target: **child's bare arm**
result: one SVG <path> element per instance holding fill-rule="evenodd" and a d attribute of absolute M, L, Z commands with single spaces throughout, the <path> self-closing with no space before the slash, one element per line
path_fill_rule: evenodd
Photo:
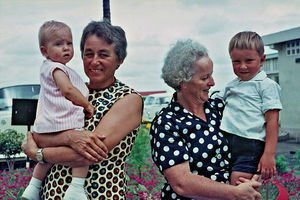
<path fill-rule="evenodd" d="M 269 110 L 265 113 L 266 125 L 266 140 L 264 152 L 260 160 L 258 167 L 258 171 L 261 171 L 261 176 L 264 180 L 270 178 L 276 174 L 275 158 L 276 148 L 278 137 L 278 128 L 279 110 Z"/>
<path fill-rule="evenodd" d="M 87 113 L 87 117 L 92 117 L 93 115 L 94 109 L 92 105 L 89 102 L 76 87 L 73 86 L 70 80 L 67 75 L 63 71 L 59 69 L 55 69 L 53 73 L 53 76 L 55 81 L 63 96 L 69 100 L 75 105 L 83 107 L 84 109 Z"/>

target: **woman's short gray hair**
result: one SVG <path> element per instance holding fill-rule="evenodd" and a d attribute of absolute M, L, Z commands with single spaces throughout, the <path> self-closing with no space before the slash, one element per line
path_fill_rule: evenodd
<path fill-rule="evenodd" d="M 178 40 L 174 46 L 168 51 L 166 58 L 165 58 L 161 76 L 167 85 L 168 85 L 177 91 L 181 90 L 180 89 L 180 84 L 183 82 L 189 82 L 194 74 L 193 65 L 195 61 L 203 57 L 208 56 L 208 53 L 206 48 L 195 40 L 188 39 L 186 40 Z"/>
<path fill-rule="evenodd" d="M 114 26 L 106 19 L 102 21 L 91 21 L 84 29 L 82 34 L 80 46 L 81 54 L 81 55 L 83 59 L 84 47 L 86 41 L 91 35 L 95 35 L 100 38 L 103 38 L 108 44 L 112 44 L 114 47 L 114 51 L 116 55 L 118 61 L 123 62 L 127 54 L 126 47 L 127 49 L 127 41 L 126 37 L 125 32 L 121 27 L 117 26 Z"/>

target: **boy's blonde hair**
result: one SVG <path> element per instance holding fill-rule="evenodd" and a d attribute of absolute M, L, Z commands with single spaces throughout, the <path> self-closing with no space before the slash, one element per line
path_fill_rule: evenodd
<path fill-rule="evenodd" d="M 49 39 L 50 35 L 51 35 L 57 31 L 61 29 L 66 28 L 70 30 L 71 33 L 71 30 L 69 26 L 62 22 L 57 22 L 59 21 L 50 20 L 52 21 L 47 21 L 40 27 L 38 36 L 39 40 L 39 45 L 41 46 L 45 46 L 47 43 Z"/>
<path fill-rule="evenodd" d="M 256 32 L 246 31 L 245 31 L 237 33 L 230 41 L 229 44 L 229 54 L 234 48 L 241 49 L 252 49 L 256 50 L 260 57 L 261 56 L 264 54 L 264 44 L 262 39 Z"/>

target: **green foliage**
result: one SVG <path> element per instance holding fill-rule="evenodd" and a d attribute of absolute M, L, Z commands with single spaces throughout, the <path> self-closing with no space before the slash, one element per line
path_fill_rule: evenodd
<path fill-rule="evenodd" d="M 11 129 L 8 129 L 1 133 L 0 134 L 0 154 L 4 155 L 5 156 L 9 171 L 12 171 L 14 168 L 15 159 L 15 155 L 22 152 L 21 146 L 25 136 L 21 133 L 17 133 L 16 131 Z"/>
<path fill-rule="evenodd" d="M 298 149 L 295 154 L 294 156 L 295 162 L 295 168 L 296 170 L 300 170 L 300 149 Z"/>
<path fill-rule="evenodd" d="M 22 152 L 21 146 L 24 139 L 24 135 L 21 133 L 17 133 L 15 130 L 9 129 L 1 133 L 0 134 L 0 154 L 2 154 L 7 158 L 9 159 L 14 156 L 14 155 Z"/>
<path fill-rule="evenodd" d="M 131 164 L 135 165 L 136 168 L 139 169 L 144 166 L 146 160 L 150 157 L 151 157 L 150 152 L 151 152 L 150 147 L 150 140 L 149 131 L 147 128 L 143 127 L 139 130 L 139 132 L 134 145 L 131 153 L 129 157 L 129 160 Z"/>
<path fill-rule="evenodd" d="M 137 191 L 142 192 L 146 192 L 148 191 L 146 187 L 144 185 L 140 184 L 134 185 L 136 184 L 133 184 L 128 186 L 128 191 L 130 191 L 133 193 L 131 194 L 136 196 L 138 195 Z"/>
<path fill-rule="evenodd" d="M 260 194 L 262 195 L 262 199 L 265 200 L 271 200 L 276 199 L 276 196 L 277 198 L 279 192 L 277 187 L 269 182 L 270 181 L 264 181 L 262 185 L 259 190 Z"/>
<path fill-rule="evenodd" d="M 17 200 L 21 200 L 22 195 L 24 191 L 24 186 L 23 188 L 22 186 L 17 194 Z"/>
<path fill-rule="evenodd" d="M 298 159 L 300 159 L 300 150 L 299 148 L 296 152 L 295 157 Z"/>
<path fill-rule="evenodd" d="M 278 174 L 282 174 L 282 173 L 287 171 L 288 166 L 288 162 L 286 157 L 283 155 L 279 155 L 276 160 L 276 168 L 278 172 Z"/>

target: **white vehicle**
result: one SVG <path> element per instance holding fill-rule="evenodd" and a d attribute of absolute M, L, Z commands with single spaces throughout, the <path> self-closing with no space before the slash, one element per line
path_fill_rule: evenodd
<path fill-rule="evenodd" d="M 19 132 L 26 134 L 27 130 L 27 126 L 25 125 L 20 125 L 22 126 L 16 125 L 11 125 L 12 111 L 12 99 L 38 99 L 40 89 L 40 85 L 38 84 L 26 84 L 22 85 L 17 85 L 0 88 L 0 131 L 3 132 L 8 129 L 13 129 Z"/>
<path fill-rule="evenodd" d="M 170 102 L 172 97 L 172 94 L 166 93 L 160 93 L 158 94 L 154 94 L 147 96 L 146 97 L 144 102 L 143 121 L 147 122 L 151 122 L 158 113 L 162 108 L 167 106 Z"/>

